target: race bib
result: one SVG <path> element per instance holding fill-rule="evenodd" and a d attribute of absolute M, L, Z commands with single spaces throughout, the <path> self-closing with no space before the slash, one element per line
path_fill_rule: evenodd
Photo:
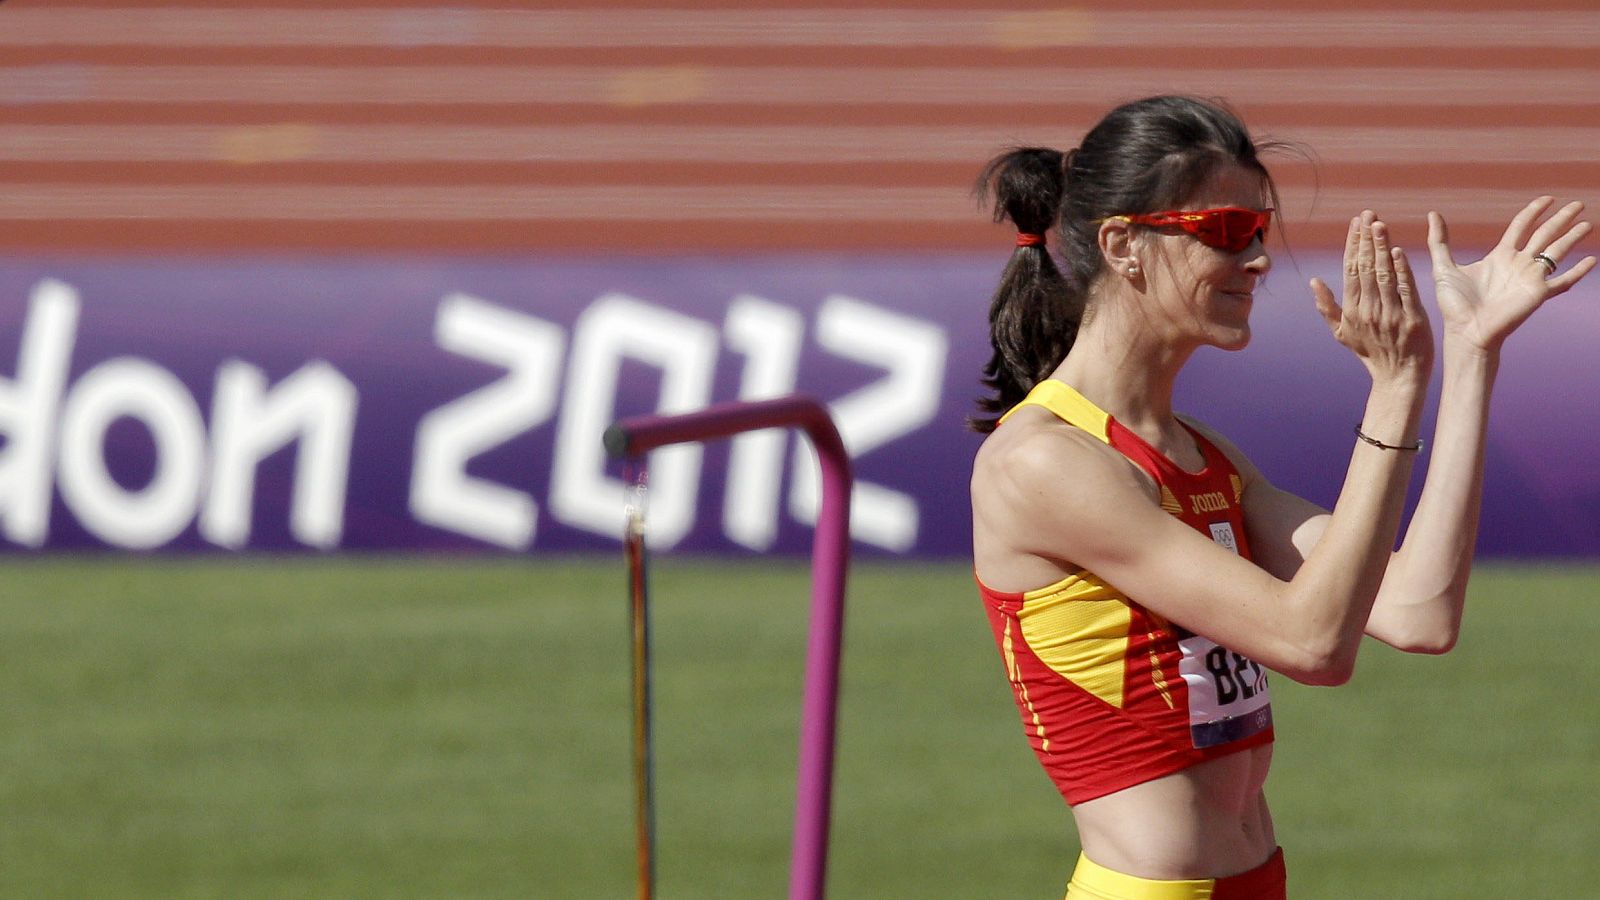
<path fill-rule="evenodd" d="M 1181 652 L 1180 673 L 1187 687 L 1190 728 L 1193 747 L 1202 749 L 1232 742 L 1260 732 L 1272 725 L 1267 673 L 1259 664 L 1200 635 L 1189 635 L 1178 642 Z"/>
<path fill-rule="evenodd" d="M 1191 736 L 1194 747 L 1203 749 L 1242 739 L 1270 727 L 1272 723 L 1267 671 L 1256 662 L 1202 636 L 1184 633 L 1179 645 L 1181 651 L 1180 674 L 1187 687 Z M 1208 528 L 1216 543 L 1238 554 L 1238 545 L 1230 523 L 1212 523 Z"/>

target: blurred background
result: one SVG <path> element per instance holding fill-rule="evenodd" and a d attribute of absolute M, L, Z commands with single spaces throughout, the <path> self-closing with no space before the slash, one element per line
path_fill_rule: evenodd
<path fill-rule="evenodd" d="M 1235 358 L 1206 358 L 1184 385 L 1187 407 L 1235 436 L 1273 478 L 1317 499 L 1331 500 L 1362 375 L 1321 332 L 1303 283 L 1335 269 L 1345 221 L 1366 206 L 1380 211 L 1425 269 L 1425 212 L 1444 213 L 1460 257 L 1483 252 L 1531 196 L 1589 199 L 1600 180 L 1600 21 L 1584 2 L 1464 3 L 1413 11 L 1368 4 L 1145 3 L 1126 11 L 941 3 L 899 8 L 843 4 L 637 7 L 495 3 L 204 4 L 12 0 L 0 28 L 0 323 L 18 344 L 4 535 L 23 547 L 576 550 L 615 546 L 617 483 L 592 435 L 619 414 L 806 390 L 831 403 L 861 471 L 857 534 L 872 552 L 960 557 L 967 543 L 963 475 L 975 441 L 962 430 L 986 353 L 985 305 L 1011 241 L 971 193 L 983 161 L 1010 144 L 1068 147 L 1114 103 L 1173 91 L 1225 99 L 1264 137 L 1298 148 L 1275 162 L 1284 207 L 1254 347 Z M 1543 312 L 1511 346 L 1495 422 L 1488 504 L 1490 553 L 1583 556 L 1600 552 L 1600 479 L 1573 448 L 1595 446 L 1600 426 L 1568 405 L 1600 382 L 1589 339 L 1600 320 L 1589 283 Z M 726 451 L 675 450 L 658 460 L 657 542 L 713 552 L 804 552 L 815 495 L 804 450 L 767 436 Z"/>
<path fill-rule="evenodd" d="M 1283 205 L 1248 350 L 1199 355 L 1179 388 L 1182 407 L 1231 435 L 1275 482 L 1324 503 L 1336 495 L 1365 388 L 1361 367 L 1327 337 L 1304 283 L 1336 277 L 1345 222 L 1375 208 L 1426 275 L 1425 213 L 1445 215 L 1458 261 L 1481 255 L 1529 198 L 1600 200 L 1600 15 L 1590 0 L 1187 4 L 812 3 L 212 2 L 8 0 L 0 11 L 0 546 L 8 554 L 0 604 L 0 690 L 15 707 L 0 726 L 1 856 L 0 891 L 14 896 L 209 895 L 622 896 L 630 890 L 620 470 L 602 454 L 599 432 L 618 416 L 804 391 L 828 401 L 856 461 L 854 587 L 847 657 L 836 892 L 842 896 L 1051 896 L 1075 853 L 1065 811 L 1025 751 L 969 582 L 966 477 L 977 438 L 963 428 L 987 353 L 986 303 L 1013 242 L 971 192 L 984 161 L 1014 144 L 1069 148 L 1113 104 L 1161 92 L 1225 99 L 1261 137 L 1295 147 L 1272 162 Z M 1377 656 L 1344 694 L 1285 689 L 1281 817 L 1306 893 L 1393 876 L 1371 896 L 1574 896 L 1594 880 L 1599 730 L 1581 636 L 1596 636 L 1600 420 L 1600 285 L 1591 280 L 1541 310 L 1508 345 L 1493 408 L 1482 535 L 1485 619 L 1445 661 Z M 805 442 L 777 432 L 652 457 L 651 541 L 665 565 L 662 676 L 664 885 L 690 896 L 776 896 L 783 882 L 805 568 L 817 491 Z M 749 759 L 707 747 L 761 748 L 762 775 L 724 779 Z M 1537 891 L 1516 880 L 1529 858 L 1545 865 Z M 1540 775 L 1516 763 L 1532 747 L 1549 756 Z M 1366 759 L 1388 775 L 1357 797 Z"/>

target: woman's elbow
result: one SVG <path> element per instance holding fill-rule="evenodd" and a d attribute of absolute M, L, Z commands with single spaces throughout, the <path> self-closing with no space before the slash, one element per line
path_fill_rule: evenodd
<path fill-rule="evenodd" d="M 1347 646 L 1332 644 L 1302 647 L 1279 670 L 1292 679 L 1303 684 L 1317 686 L 1338 686 L 1347 683 L 1354 675 L 1358 644 L 1352 643 Z"/>
<path fill-rule="evenodd" d="M 1459 638 L 1461 622 L 1461 604 L 1442 596 L 1430 602 L 1409 607 L 1407 615 L 1392 617 L 1382 623 L 1382 629 L 1369 628 L 1369 634 L 1392 647 L 1407 653 L 1441 655 L 1453 649 Z"/>
<path fill-rule="evenodd" d="M 1385 642 L 1399 650 L 1408 653 L 1428 655 L 1442 655 L 1454 648 L 1459 637 L 1459 627 L 1440 626 L 1426 629 L 1419 629 Z"/>
<path fill-rule="evenodd" d="M 1320 686 L 1340 686 L 1346 684 L 1353 676 L 1355 668 L 1354 658 L 1347 660 L 1331 660 L 1302 671 L 1303 677 L 1296 679 L 1307 685 Z"/>

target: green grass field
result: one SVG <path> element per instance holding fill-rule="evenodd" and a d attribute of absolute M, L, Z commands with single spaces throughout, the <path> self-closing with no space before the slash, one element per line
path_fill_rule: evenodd
<path fill-rule="evenodd" d="M 5 562 L 0 587 L 0 897 L 630 897 L 633 891 L 627 621 L 621 560 L 568 561 L 339 559 L 250 561 L 64 558 Z M 1600 879 L 1600 661 L 1600 568 L 1479 568 L 1462 644 L 1446 658 L 1410 657 L 1370 644 L 1350 686 L 1316 690 L 1274 680 L 1279 745 L 1269 788 L 1296 898 L 1564 898 L 1591 897 Z M 842 898 L 1059 898 L 1076 851 L 1068 813 L 1026 748 L 966 566 L 858 564 L 851 577 L 829 895 Z M 661 898 L 780 897 L 785 892 L 808 576 L 802 563 L 661 561 L 654 568 Z"/>

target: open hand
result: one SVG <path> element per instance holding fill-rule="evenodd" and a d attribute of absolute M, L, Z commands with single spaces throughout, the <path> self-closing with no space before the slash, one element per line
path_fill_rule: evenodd
<path fill-rule="evenodd" d="M 1562 260 L 1592 228 L 1588 221 L 1576 221 L 1584 209 L 1582 202 L 1569 202 L 1543 223 L 1539 221 L 1555 201 L 1546 195 L 1532 201 L 1512 219 L 1498 244 L 1484 258 L 1465 266 L 1457 266 L 1450 253 L 1446 223 L 1439 213 L 1430 211 L 1428 239 L 1436 290 L 1447 339 L 1457 338 L 1480 350 L 1497 350 L 1504 340 L 1547 299 L 1564 293 L 1595 268 L 1597 258 L 1588 255 L 1562 275 L 1555 274 Z"/>
<path fill-rule="evenodd" d="M 1389 246 L 1387 227 L 1369 209 L 1351 221 L 1344 254 L 1343 305 L 1337 303 L 1329 287 L 1319 278 L 1310 281 L 1316 304 L 1336 339 L 1357 355 L 1375 379 L 1390 377 L 1419 377 L 1425 381 L 1432 367 L 1433 342 L 1427 315 L 1421 306 L 1409 261 L 1402 249 Z"/>

